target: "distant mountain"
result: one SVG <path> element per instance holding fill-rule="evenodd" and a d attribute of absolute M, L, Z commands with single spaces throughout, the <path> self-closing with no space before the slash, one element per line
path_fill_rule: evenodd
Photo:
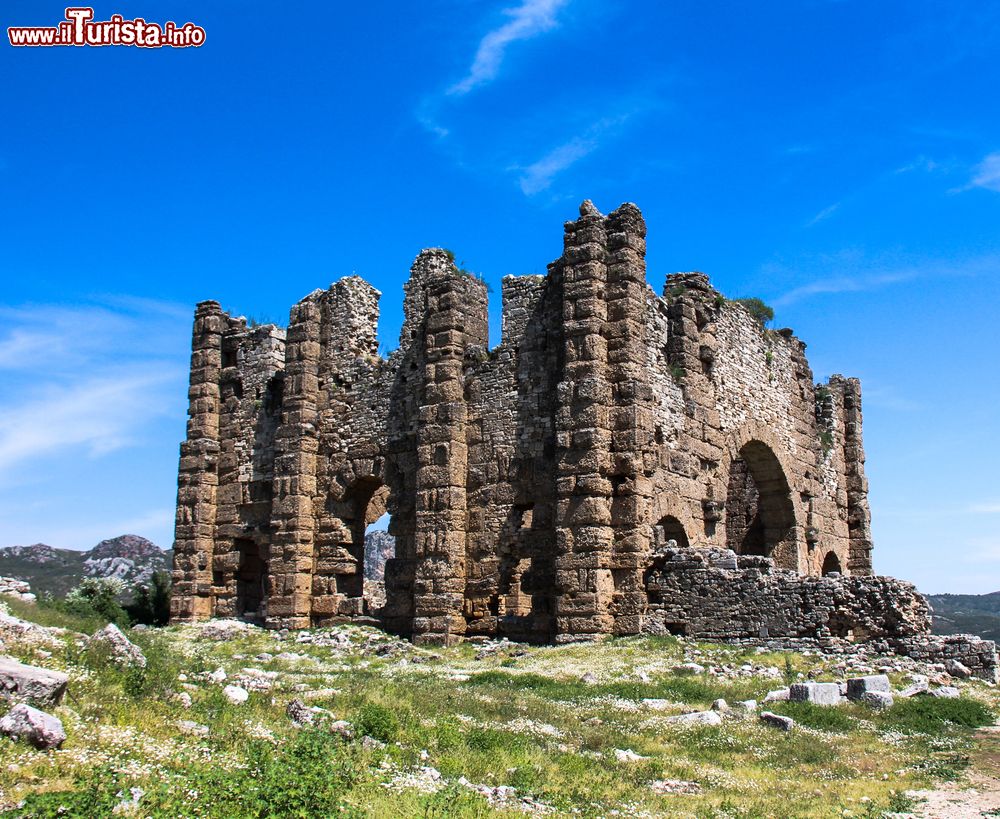
<path fill-rule="evenodd" d="M 933 609 L 932 630 L 938 634 L 969 633 L 1000 642 L 1000 591 L 982 595 L 962 595 L 954 594 L 926 595 Z"/>
<path fill-rule="evenodd" d="M 13 546 L 0 549 L 0 576 L 27 581 L 35 594 L 49 593 L 55 596 L 62 596 L 86 577 L 115 577 L 121 579 L 130 587 L 146 583 L 155 571 L 170 569 L 172 551 L 161 549 L 145 538 L 130 534 L 126 534 L 102 541 L 89 551 L 80 551 L 56 548 L 40 543 L 27 546 Z"/>

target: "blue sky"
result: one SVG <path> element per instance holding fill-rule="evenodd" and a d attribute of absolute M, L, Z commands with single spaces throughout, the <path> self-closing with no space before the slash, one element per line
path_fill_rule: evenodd
<path fill-rule="evenodd" d="M 208 41 L 199 49 L 72 48 L 16 49 L 0 42 L 3 124 L 0 128 L 0 545 L 37 542 L 80 549 L 127 530 L 170 545 L 178 444 L 184 433 L 190 316 L 194 302 L 211 297 L 240 314 L 284 322 L 292 302 L 345 274 L 361 273 L 383 292 L 381 338 L 393 348 L 401 321 L 402 282 L 420 247 L 444 245 L 494 286 L 509 273 L 540 273 L 561 251 L 561 225 L 587 197 L 607 212 L 625 200 L 639 204 L 649 224 L 649 281 L 659 292 L 667 272 L 701 269 L 729 296 L 759 295 L 806 341 L 817 380 L 836 372 L 862 377 L 877 570 L 914 581 L 924 592 L 1000 590 L 1000 376 L 997 313 L 1000 294 L 1000 5 L 978 2 L 620 2 L 544 0 L 265 4 L 252 0 L 206 3 L 134 0 L 95 6 L 97 20 L 116 14 L 203 25 Z M 63 5 L 6 0 L 1 25 L 56 25 Z"/>

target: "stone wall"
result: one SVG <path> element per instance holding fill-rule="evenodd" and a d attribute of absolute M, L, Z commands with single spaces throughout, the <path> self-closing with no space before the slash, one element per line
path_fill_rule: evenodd
<path fill-rule="evenodd" d="M 911 584 L 885 577 L 802 576 L 793 571 L 776 568 L 772 558 L 737 554 L 727 549 L 690 549 L 668 548 L 655 553 L 646 572 L 647 604 L 642 631 L 679 634 L 695 638 L 733 639 L 777 636 L 801 638 L 842 638 L 860 640 L 907 638 L 927 633 L 931 620 L 927 603 Z"/>
<path fill-rule="evenodd" d="M 680 626 L 695 634 L 716 633 L 728 617 L 739 634 L 853 632 L 856 637 L 920 633 L 927 628 L 918 597 L 893 580 L 873 578 L 859 383 L 839 376 L 815 385 L 800 341 L 788 330 L 767 330 L 742 303 L 726 300 L 701 273 L 671 274 L 659 296 L 647 285 L 645 224 L 637 207 L 627 203 L 606 217 L 586 201 L 577 220 L 566 223 L 562 253 L 545 275 L 503 278 L 503 337 L 489 346 L 486 286 L 457 268 L 450 253 L 436 248 L 419 253 L 406 286 L 400 346 L 385 359 L 377 353 L 378 291 L 354 275 L 312 293 L 292 308 L 287 329 L 248 326 L 210 301 L 198 305 L 193 336 L 189 425 L 180 460 L 173 616 L 178 622 L 218 615 L 254 617 L 273 627 L 298 627 L 377 615 L 388 629 L 420 641 L 453 642 L 473 633 L 534 640 L 568 640 Z M 385 568 L 385 605 L 364 600 L 364 529 L 386 512 L 396 548 Z M 734 568 L 708 565 L 729 546 Z"/>

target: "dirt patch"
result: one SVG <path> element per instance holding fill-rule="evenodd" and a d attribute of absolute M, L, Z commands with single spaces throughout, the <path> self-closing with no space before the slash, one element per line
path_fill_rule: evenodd
<path fill-rule="evenodd" d="M 991 817 L 1000 817 L 1000 725 L 981 729 L 976 735 L 976 746 L 966 778 L 962 783 L 948 783 L 935 790 L 918 792 L 918 796 L 926 800 L 916 811 L 916 815 L 930 819 L 957 819 Z"/>

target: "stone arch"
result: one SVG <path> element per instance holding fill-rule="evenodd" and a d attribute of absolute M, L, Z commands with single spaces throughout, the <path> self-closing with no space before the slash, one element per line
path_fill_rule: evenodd
<path fill-rule="evenodd" d="M 653 526 L 653 550 L 664 547 L 671 541 L 675 542 L 677 547 L 686 548 L 690 547 L 690 541 L 684 528 L 678 518 L 672 515 L 666 515 Z"/>
<path fill-rule="evenodd" d="M 676 539 L 679 546 L 698 545 L 692 543 L 692 536 L 698 531 L 699 523 L 686 504 L 678 501 L 679 491 L 668 488 L 654 495 L 650 508 L 650 514 L 647 532 L 650 539 L 650 549 L 654 550 L 657 546 L 665 544 L 665 540 Z M 668 528 L 672 533 L 662 537 Z M 657 527 L 665 527 L 658 532 Z"/>
<path fill-rule="evenodd" d="M 386 512 L 390 504 L 390 490 L 383 480 L 380 459 L 347 460 L 329 481 L 323 512 L 318 521 L 317 533 L 314 541 L 311 620 L 318 625 L 336 616 L 356 616 L 366 613 L 364 593 L 365 569 L 365 540 L 367 526 Z"/>
<path fill-rule="evenodd" d="M 767 429 L 757 427 L 743 430 L 741 434 L 731 438 L 727 453 L 728 461 L 721 477 L 725 480 L 722 494 L 725 498 L 725 545 L 740 554 L 756 554 L 772 557 L 777 567 L 803 572 L 803 558 L 800 554 L 800 544 L 803 540 L 801 523 L 803 516 L 798 495 L 793 490 L 794 472 L 784 448 Z"/>
<path fill-rule="evenodd" d="M 842 574 L 842 569 L 841 562 L 835 551 L 831 550 L 826 555 L 823 561 L 821 571 L 822 576 L 826 576 L 832 573 Z"/>

